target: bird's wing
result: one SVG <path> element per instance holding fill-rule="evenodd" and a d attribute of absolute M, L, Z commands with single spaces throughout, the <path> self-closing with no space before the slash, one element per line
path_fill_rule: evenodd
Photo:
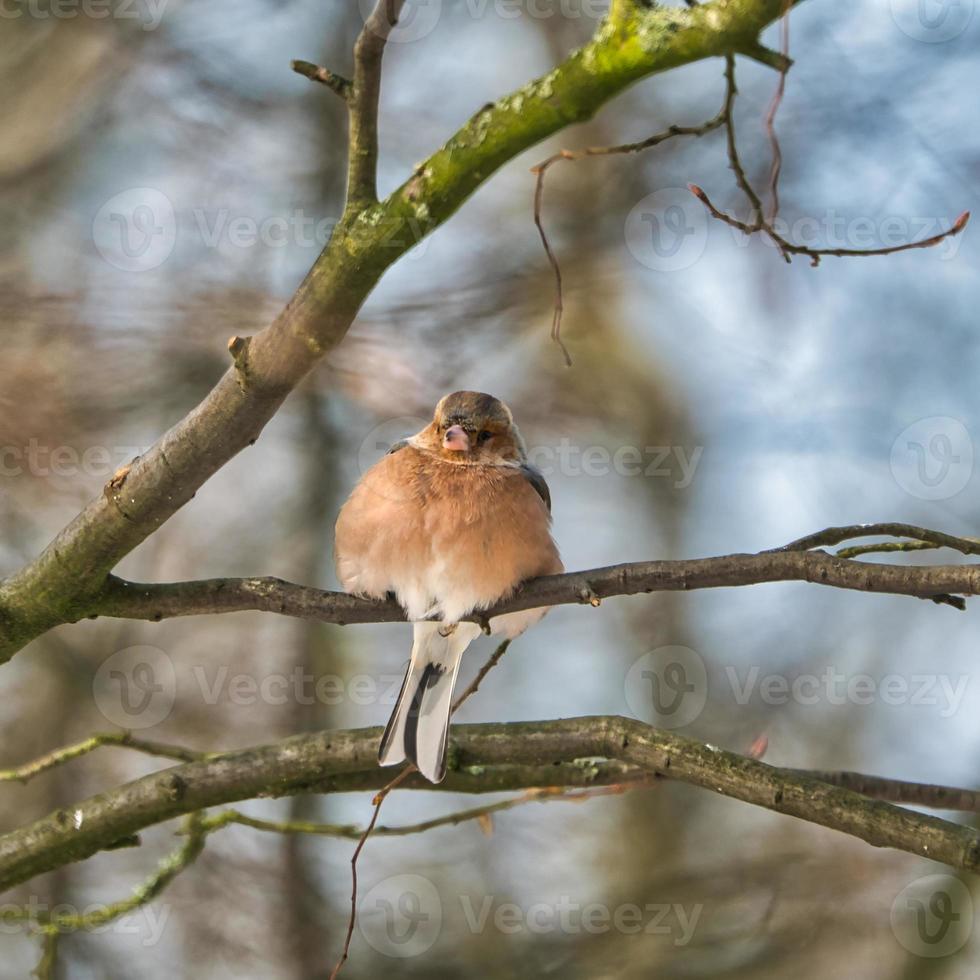
<path fill-rule="evenodd" d="M 523 463 L 520 467 L 520 471 L 525 478 L 544 502 L 550 514 L 552 508 L 550 491 L 544 476 L 534 467 L 527 463 Z"/>

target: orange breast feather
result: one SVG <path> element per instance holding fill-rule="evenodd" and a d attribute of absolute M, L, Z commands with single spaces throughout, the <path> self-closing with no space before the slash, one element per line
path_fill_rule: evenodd
<path fill-rule="evenodd" d="M 410 446 L 384 457 L 363 477 L 340 513 L 336 531 L 337 574 L 346 590 L 376 597 L 393 590 L 406 606 L 451 601 L 452 607 L 485 608 L 508 594 L 524 579 L 563 570 L 550 530 L 550 517 L 543 501 L 518 468 L 446 463 Z M 409 609 L 410 618 L 416 618 L 419 609 Z"/>

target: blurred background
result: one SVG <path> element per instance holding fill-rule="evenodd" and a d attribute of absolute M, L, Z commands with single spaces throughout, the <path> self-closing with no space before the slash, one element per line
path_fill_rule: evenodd
<path fill-rule="evenodd" d="M 973 229 L 926 252 L 786 265 L 772 247 L 710 220 L 684 187 L 697 182 L 719 206 L 747 216 L 727 165 L 722 132 L 639 154 L 558 164 L 548 175 L 543 216 L 565 276 L 567 367 L 548 335 L 555 286 L 532 220 L 533 165 L 557 149 L 626 141 L 712 117 L 723 102 L 722 63 L 715 59 L 638 84 L 598 116 L 512 161 L 447 225 L 392 268 L 343 343 L 292 397 L 255 447 L 226 466 L 182 511 L 120 566 L 121 575 L 148 580 L 270 574 L 331 589 L 333 518 L 354 481 L 395 440 L 419 428 L 444 392 L 469 386 L 507 400 L 552 488 L 556 534 L 567 567 L 762 550 L 832 524 L 895 520 L 976 536 L 979 249 Z M 0 313 L 0 576 L 34 556 L 114 472 L 195 405 L 226 368 L 228 336 L 258 332 L 278 312 L 318 253 L 342 207 L 346 125 L 339 99 L 288 70 L 293 57 L 347 72 L 362 14 L 356 2 L 240 0 L 234 11 L 198 0 L 141 0 L 133 5 L 58 7 L 9 1 L 0 14 Z M 363 900 L 345 976 L 506 977 L 883 977 L 916 980 L 976 977 L 980 939 L 971 936 L 975 878 L 959 884 L 942 867 L 675 783 L 627 794 L 519 807 L 492 820 L 369 842 L 359 865 Z M 976 786 L 979 755 L 976 610 L 788 584 L 607 600 L 600 609 L 561 607 L 517 643 L 458 716 L 464 722 L 623 713 L 740 751 L 766 744 L 766 762 Z M 784 155 L 781 214 L 789 237 L 812 245 L 867 247 L 929 237 L 978 204 L 980 25 L 972 0 L 811 1 L 792 14 L 792 70 L 777 125 Z M 42 637 L 3 668 L 0 765 L 11 766 L 97 731 L 131 728 L 142 736 L 212 751 L 270 742 L 307 729 L 384 724 L 411 645 L 407 626 L 332 627 L 243 613 L 159 624 L 89 621 Z M 210 837 L 205 853 L 155 903 L 102 930 L 63 939 L 59 977 L 326 977 L 342 946 L 350 895 L 351 840 L 289 837 L 234 826 Z M 385 58 L 380 189 L 387 193 L 480 106 L 546 71 L 591 35 L 606 5 L 596 0 L 412 0 Z M 180 841 L 169 824 L 146 831 L 141 848 L 108 853 L 27 883 L 2 900 L 81 910 L 127 896 Z M 0 784 L 0 823 L 5 830 L 160 767 L 162 761 L 108 748 L 23 784 Z M 740 59 L 737 122 L 744 165 L 761 190 L 771 162 L 763 121 L 778 76 Z M 369 793 L 243 803 L 249 815 L 362 824 L 371 816 Z M 472 797 L 397 791 L 385 804 L 381 823 L 398 825 L 476 805 Z M 38 959 L 37 940 L 22 927 L 2 926 L 0 977 L 26 977 Z M 916 917 L 935 880 L 953 898 L 959 926 Z M 651 682 L 679 662 L 694 685 L 678 706 Z M 153 697 L 136 711 L 124 685 L 143 663 L 154 669 Z M 465 684 L 493 648 L 484 638 L 463 661 Z"/>

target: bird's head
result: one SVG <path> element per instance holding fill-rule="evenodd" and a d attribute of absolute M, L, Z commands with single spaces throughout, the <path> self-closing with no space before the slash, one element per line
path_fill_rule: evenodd
<path fill-rule="evenodd" d="M 522 462 L 526 459 L 526 450 L 509 408 L 498 399 L 488 394 L 470 391 L 457 391 L 443 397 L 436 406 L 432 422 L 413 439 L 415 445 L 435 454 L 447 461 L 462 464 L 494 464 Z"/>

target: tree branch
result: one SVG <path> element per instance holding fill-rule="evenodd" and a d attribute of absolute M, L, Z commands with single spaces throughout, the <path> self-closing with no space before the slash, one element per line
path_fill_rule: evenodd
<path fill-rule="evenodd" d="M 909 566 L 855 561 L 819 551 L 802 550 L 800 544 L 830 542 L 847 529 L 858 532 L 851 537 L 891 532 L 866 530 L 879 527 L 912 528 L 907 525 L 862 525 L 851 529 L 831 528 L 785 547 L 756 554 L 736 554 L 711 558 L 628 563 L 534 579 L 521 586 L 514 595 L 470 620 L 482 624 L 494 616 L 541 606 L 572 604 L 597 605 L 603 599 L 615 596 L 796 581 L 858 591 L 909 596 L 948 603 L 953 594 L 970 596 L 980 594 L 980 564 Z M 132 583 L 111 576 L 102 592 L 87 605 L 85 615 L 160 621 L 167 618 L 254 610 L 342 625 L 404 621 L 404 612 L 394 598 L 377 601 L 270 578 L 215 579 L 161 584 Z M 925 529 L 916 529 L 930 545 L 977 553 L 980 544 Z M 962 600 L 952 603 L 962 609 Z"/>
<path fill-rule="evenodd" d="M 792 770 L 782 769 L 622 717 L 590 717 L 538 722 L 453 726 L 448 776 L 438 790 L 488 792 L 537 786 L 590 786 L 658 775 L 696 785 L 724 795 L 847 833 L 876 846 L 893 847 L 972 872 L 980 871 L 980 835 L 971 828 L 893 806 Z M 280 796 L 312 791 L 333 792 L 382 784 L 389 776 L 377 767 L 375 756 L 380 728 L 301 734 L 274 745 L 238 751 L 172 767 L 86 800 L 0 838 L 0 890 L 70 862 L 84 859 L 154 824 L 212 806 L 261 796 Z M 414 774 L 403 785 L 434 789 Z"/>
<path fill-rule="evenodd" d="M 970 219 L 970 212 L 963 211 L 947 230 L 923 240 L 876 248 L 816 248 L 791 242 L 775 228 L 774 223 L 779 209 L 778 180 L 781 167 L 781 155 L 773 126 L 774 117 L 782 99 L 789 61 L 788 52 L 783 51 L 782 64 L 774 65 L 781 74 L 780 83 L 768 113 L 766 127 L 774 153 L 770 182 L 772 207 L 768 218 L 764 212 L 761 200 L 748 178 L 738 152 L 733 108 L 737 92 L 734 58 L 730 53 L 726 58 L 727 95 L 725 109 L 725 123 L 729 164 L 737 183 L 750 205 L 751 220 L 743 221 L 718 209 L 699 185 L 687 185 L 692 194 L 700 200 L 713 217 L 749 236 L 762 232 L 776 245 L 785 261 L 790 264 L 794 255 L 809 257 L 812 267 L 817 267 L 824 256 L 855 257 L 884 256 L 914 249 L 930 248 L 961 233 Z M 788 13 L 792 6 L 791 0 L 783 0 L 783 42 L 788 47 Z M 764 61 L 766 49 L 757 44 L 754 56 Z"/>
<path fill-rule="evenodd" d="M 385 48 L 392 29 L 396 25 L 405 0 L 377 0 L 374 9 L 367 19 L 355 45 L 354 54 L 355 68 L 353 82 L 348 99 L 349 111 L 349 147 L 347 211 L 353 213 L 377 203 L 378 125 L 382 62 Z"/>

